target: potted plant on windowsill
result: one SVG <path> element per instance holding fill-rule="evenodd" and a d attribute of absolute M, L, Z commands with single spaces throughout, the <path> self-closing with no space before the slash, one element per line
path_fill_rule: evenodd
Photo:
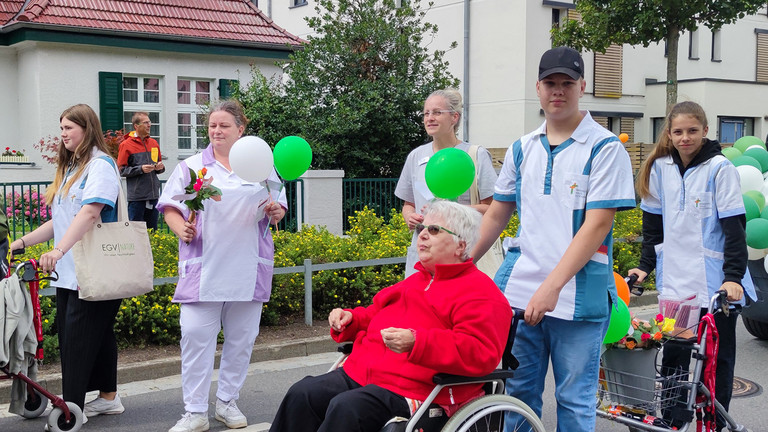
<path fill-rule="evenodd" d="M 9 147 L 6 147 L 4 152 L 0 156 L 0 162 L 15 163 L 20 163 L 29 162 L 28 157 L 24 155 L 22 151 L 18 150 L 14 150 Z"/>

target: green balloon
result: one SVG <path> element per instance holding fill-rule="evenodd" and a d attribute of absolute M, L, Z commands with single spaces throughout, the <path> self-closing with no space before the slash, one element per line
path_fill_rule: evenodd
<path fill-rule="evenodd" d="M 761 163 L 754 158 L 749 156 L 741 155 L 743 156 L 739 156 L 732 160 L 733 165 L 738 166 L 744 165 L 748 165 L 752 166 L 756 168 L 762 172 Z"/>
<path fill-rule="evenodd" d="M 768 207 L 765 207 L 761 212 L 761 213 L 760 217 L 768 220 Z"/>
<path fill-rule="evenodd" d="M 733 159 L 742 155 L 741 151 L 733 147 L 726 147 L 721 150 L 722 154 L 729 160 L 733 161 Z"/>
<path fill-rule="evenodd" d="M 617 301 L 612 307 L 608 329 L 603 341 L 604 344 L 611 344 L 617 342 L 626 336 L 627 336 L 631 323 L 630 313 L 627 305 L 622 301 Z"/>
<path fill-rule="evenodd" d="M 748 246 L 757 249 L 764 249 L 768 248 L 768 219 L 756 218 L 746 222 L 746 241 Z"/>
<path fill-rule="evenodd" d="M 762 192 L 755 190 L 751 190 L 744 192 L 744 196 L 745 195 L 753 199 L 758 206 L 759 208 L 759 212 L 763 210 L 765 206 L 765 197 Z"/>
<path fill-rule="evenodd" d="M 475 177 L 475 169 L 474 164 L 470 156 L 465 152 L 456 148 L 445 148 L 434 154 L 429 160 L 425 168 L 425 179 L 429 189 L 435 197 L 446 199 L 455 199 L 469 189 L 473 182 Z"/>
<path fill-rule="evenodd" d="M 750 148 L 744 152 L 744 156 L 751 157 L 755 159 L 760 163 L 761 167 L 761 172 L 765 173 L 768 169 L 768 151 L 762 148 Z"/>
<path fill-rule="evenodd" d="M 743 196 L 743 201 L 745 209 L 746 217 L 747 221 L 751 220 L 755 218 L 759 218 L 761 214 L 759 204 L 751 197 L 746 192 Z M 753 192 L 752 190 L 747 192 Z"/>
<path fill-rule="evenodd" d="M 287 181 L 296 179 L 305 173 L 309 167 L 312 161 L 312 150 L 307 141 L 300 137 L 296 136 L 288 136 L 281 139 L 275 146 L 273 153 L 275 169 L 282 178 Z"/>
<path fill-rule="evenodd" d="M 755 145 L 759 145 L 764 149 L 766 148 L 765 144 L 760 138 L 753 136 L 743 136 L 734 142 L 734 147 L 741 151 L 743 153 L 750 147 Z"/>

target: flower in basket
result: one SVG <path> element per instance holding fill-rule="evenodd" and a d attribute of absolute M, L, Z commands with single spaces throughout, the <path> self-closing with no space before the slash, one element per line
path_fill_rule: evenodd
<path fill-rule="evenodd" d="M 675 320 L 659 314 L 656 317 L 648 321 L 639 319 L 633 315 L 631 320 L 632 332 L 613 345 L 618 348 L 634 349 L 639 348 L 647 349 L 659 347 L 664 339 L 668 339 L 674 328 Z"/>
<path fill-rule="evenodd" d="M 220 189 L 212 185 L 213 177 L 204 178 L 208 170 L 204 167 L 196 173 L 189 167 L 190 177 L 190 182 L 185 188 L 185 194 L 177 195 L 172 199 L 182 201 L 191 211 L 188 221 L 194 223 L 197 211 L 204 210 L 203 201 L 209 198 L 220 202 L 222 193 Z"/>

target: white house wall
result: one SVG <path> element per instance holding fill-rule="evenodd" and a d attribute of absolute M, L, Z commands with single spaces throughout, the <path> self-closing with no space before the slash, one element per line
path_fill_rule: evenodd
<path fill-rule="evenodd" d="M 471 0 L 469 98 L 469 140 L 487 147 L 506 147 L 518 137 L 538 126 L 543 119 L 535 89 L 539 57 L 551 44 L 550 33 L 553 8 L 538 0 Z M 768 133 L 768 123 L 764 118 L 768 112 L 763 106 L 768 97 L 768 86 L 754 83 L 756 74 L 756 28 L 768 29 L 768 20 L 764 10 L 721 29 L 721 62 L 711 61 L 712 33 L 706 28 L 698 29 L 699 60 L 688 59 L 689 34 L 680 35 L 678 72 L 680 100 L 692 100 L 702 103 L 715 127 L 710 127 L 710 137 L 714 139 L 718 115 L 751 117 L 755 119 L 754 134 L 763 137 Z M 620 99 L 592 97 L 594 54 L 584 53 L 587 80 L 586 93 L 581 103 L 583 108 L 598 111 L 624 113 L 643 113 L 635 122 L 634 139 L 639 142 L 650 142 L 652 138 L 652 118 L 664 115 L 665 100 L 663 84 L 647 85 L 646 80 L 655 80 L 662 83 L 666 80 L 666 60 L 663 43 L 652 43 L 647 48 L 625 45 L 623 53 L 623 94 Z M 465 83 L 467 77 L 463 77 L 464 0 L 434 0 L 434 5 L 425 17 L 427 21 L 438 25 L 439 32 L 435 41 L 426 41 L 430 49 L 445 49 L 455 40 L 460 46 L 446 54 L 451 73 Z M 306 37 L 309 31 L 302 17 L 315 15 L 315 1 L 309 0 L 307 6 L 289 8 L 287 1 L 272 1 L 270 9 L 273 19 L 290 32 Z M 687 85 L 686 80 L 702 78 L 728 80 L 724 83 L 701 85 Z M 421 0 L 421 5 L 426 9 L 427 1 Z M 561 1 L 564 6 L 573 2 Z"/>
<path fill-rule="evenodd" d="M 19 86 L 17 68 L 16 50 L 4 47 L 0 47 L 0 77 L 4 77 L 0 81 L 0 119 L 0 127 L 3 132 L 3 139 L 0 143 L 0 152 L 4 151 L 6 146 L 18 150 L 25 148 L 18 146 L 22 127 L 18 127 L 20 116 L 17 106 L 19 94 Z M 0 173 L 1 178 L 4 173 Z"/>
<path fill-rule="evenodd" d="M 18 51 L 18 59 L 14 68 L 15 49 L 3 49 L 0 53 L 2 60 L 9 59 L 0 63 L 0 76 L 18 76 L 17 83 L 10 83 L 6 80 L 0 84 L 3 95 L 11 95 L 18 99 L 18 103 L 2 104 L 0 114 L 8 110 L 8 115 L 0 115 L 0 130 L 13 132 L 13 142 L 19 147 L 29 151 L 30 159 L 37 164 L 37 168 L 10 168 L 0 165 L 0 182 L 16 181 L 49 180 L 53 177 L 53 166 L 44 162 L 32 145 L 43 137 L 59 135 L 59 116 L 63 110 L 75 104 L 86 103 L 99 113 L 99 88 L 98 73 L 102 71 L 161 78 L 160 95 L 162 102 L 160 144 L 167 168 L 163 178 L 167 177 L 183 155 L 179 155 L 177 143 L 176 78 L 207 79 L 239 79 L 243 86 L 250 80 L 250 63 L 254 61 L 267 76 L 279 72 L 271 60 L 242 57 L 225 57 L 131 49 L 108 48 L 95 46 L 36 42 L 26 42 Z M 218 83 L 214 80 L 213 97 L 219 95 L 215 87 Z M 16 94 L 15 88 L 22 89 Z"/>

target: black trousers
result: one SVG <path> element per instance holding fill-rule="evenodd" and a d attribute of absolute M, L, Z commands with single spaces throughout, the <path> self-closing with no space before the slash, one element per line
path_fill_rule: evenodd
<path fill-rule="evenodd" d="M 721 313 L 714 315 L 719 337 L 719 347 L 717 359 L 715 397 L 727 411 L 732 397 L 736 350 L 736 331 L 737 319 L 740 309 L 732 309 L 728 317 Z M 691 358 L 691 348 L 667 343 L 664 348 L 662 360 L 662 371 L 681 370 L 688 372 Z M 725 427 L 725 420 L 718 414 L 717 419 L 718 430 Z M 707 313 L 707 309 L 701 309 L 701 317 Z M 673 422 L 674 426 L 679 426 L 679 422 Z M 669 418 L 670 413 L 664 417 Z"/>
<path fill-rule="evenodd" d="M 388 420 L 395 416 L 410 417 L 410 412 L 404 397 L 376 385 L 361 386 L 350 378 L 341 368 L 317 377 L 308 376 L 297 382 L 291 387 L 282 401 L 269 432 L 378 432 Z"/>
<path fill-rule="evenodd" d="M 80 407 L 84 407 L 85 396 L 88 391 L 97 390 L 104 392 L 115 392 L 117 388 L 117 347 L 114 331 L 115 318 L 122 300 L 98 301 L 88 301 L 80 300 L 77 291 L 68 289 L 56 288 L 56 319 L 61 359 L 63 399 L 76 404 Z"/>

